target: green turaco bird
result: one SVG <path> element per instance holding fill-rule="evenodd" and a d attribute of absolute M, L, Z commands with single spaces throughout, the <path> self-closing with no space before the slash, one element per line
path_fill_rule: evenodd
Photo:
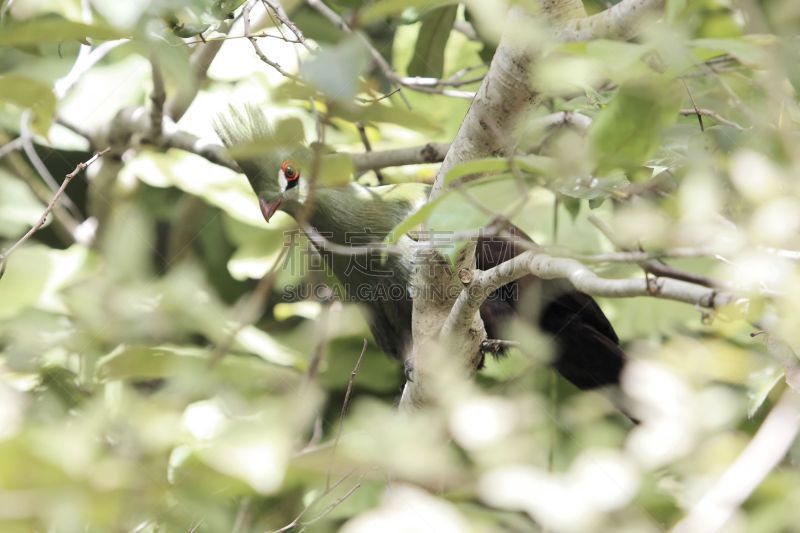
<path fill-rule="evenodd" d="M 319 187 L 310 195 L 308 183 L 302 176 L 303 161 L 308 161 L 307 149 L 281 149 L 262 111 L 248 106 L 244 112 L 231 111 L 231 115 L 218 121 L 218 133 L 245 174 L 258 198 L 261 211 L 267 223 L 279 208 L 295 217 L 306 217 L 308 225 L 335 245 L 352 246 L 381 242 L 392 229 L 426 201 L 430 188 L 426 185 L 416 183 L 365 188 L 355 183 L 336 187 Z M 556 349 L 554 365 L 563 376 L 580 388 L 587 389 L 618 383 L 626 359 L 612 326 L 594 300 L 562 280 L 541 280 L 529 275 L 496 291 L 479 309 L 489 338 L 500 338 L 504 323 L 515 316 L 531 321 L 554 338 Z M 411 246 L 408 253 L 388 254 L 384 263 L 378 252 L 360 264 L 373 268 L 353 268 L 353 256 L 328 250 L 323 254 L 343 288 L 347 299 L 363 304 L 375 342 L 388 355 L 400 359 L 406 355 L 410 346 L 412 305 L 409 288 L 413 269 Z M 479 269 L 488 269 L 524 251 L 515 241 L 490 237 L 479 239 L 476 249 L 476 264 Z M 510 233 L 519 239 L 531 240 L 521 230 L 512 227 Z M 307 211 L 305 203 L 310 196 L 313 200 Z"/>

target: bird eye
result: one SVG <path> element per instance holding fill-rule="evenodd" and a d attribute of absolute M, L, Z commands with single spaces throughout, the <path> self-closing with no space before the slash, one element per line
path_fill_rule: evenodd
<path fill-rule="evenodd" d="M 292 162 L 287 160 L 283 162 L 282 166 L 282 170 L 284 175 L 289 182 L 299 180 L 300 174 L 299 170 L 294 167 Z"/>

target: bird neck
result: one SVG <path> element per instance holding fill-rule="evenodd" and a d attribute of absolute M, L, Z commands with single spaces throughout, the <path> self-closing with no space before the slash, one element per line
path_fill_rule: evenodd
<path fill-rule="evenodd" d="M 368 188 L 355 184 L 342 187 L 318 189 L 314 195 L 309 222 L 320 234 L 336 244 L 354 246 L 382 241 L 391 231 L 398 224 L 423 203 L 426 197 L 427 187 L 421 184 L 402 184 Z M 300 215 L 303 205 L 298 202 L 287 206 L 287 210 L 296 218 Z"/>

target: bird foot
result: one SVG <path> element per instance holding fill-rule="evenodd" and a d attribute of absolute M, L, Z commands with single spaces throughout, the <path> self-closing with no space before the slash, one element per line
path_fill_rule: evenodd
<path fill-rule="evenodd" d="M 403 363 L 404 371 L 404 375 L 405 379 L 409 382 L 413 382 L 414 365 L 413 358 L 409 358 L 405 359 Z"/>
<path fill-rule="evenodd" d="M 519 342 L 497 339 L 486 339 L 480 343 L 480 349 L 481 353 L 488 353 L 496 357 L 500 355 L 503 355 L 506 350 L 511 347 L 516 347 L 520 345 Z"/>

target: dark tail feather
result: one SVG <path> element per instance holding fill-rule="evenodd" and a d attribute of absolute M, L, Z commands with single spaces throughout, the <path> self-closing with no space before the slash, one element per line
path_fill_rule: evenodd
<path fill-rule="evenodd" d="M 554 366 L 565 378 L 581 389 L 589 389 L 619 384 L 620 376 L 626 361 L 626 356 L 618 343 L 618 338 L 597 304 L 588 295 L 576 292 L 563 295 L 545 307 L 540 318 L 540 327 L 553 336 L 557 346 L 557 355 Z"/>

